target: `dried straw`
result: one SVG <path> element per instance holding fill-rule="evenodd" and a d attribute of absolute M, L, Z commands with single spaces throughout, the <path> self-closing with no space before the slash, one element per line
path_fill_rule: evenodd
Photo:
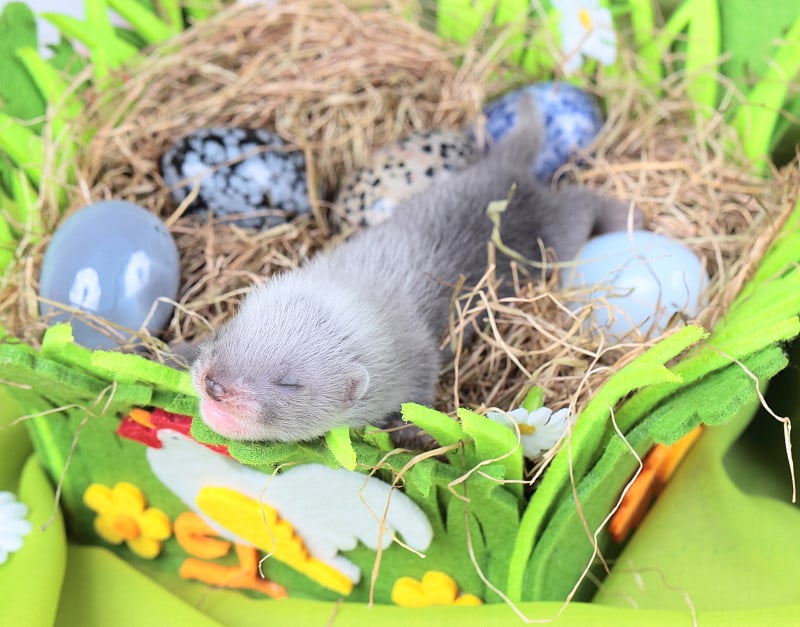
<path fill-rule="evenodd" d="M 78 182 L 70 191 L 72 208 L 106 198 L 128 199 L 142 204 L 166 219 L 182 254 L 182 285 L 176 313 L 164 338 L 184 340 L 203 335 L 231 314 L 245 289 L 279 271 L 297 266 L 319 249 L 339 243 L 348 234 L 330 235 L 323 210 L 344 172 L 365 162 L 371 148 L 414 130 L 461 126 L 477 117 L 483 100 L 497 94 L 496 76 L 502 76 L 508 85 L 530 80 L 498 57 L 494 32 L 462 48 L 450 46 L 398 16 L 399 9 L 373 4 L 354 12 L 341 2 L 298 1 L 233 7 L 147 55 L 138 66 L 129 68 L 120 87 L 94 94 L 87 109 L 86 124 L 100 129 L 77 162 Z M 712 277 L 708 305 L 697 321 L 709 328 L 724 312 L 747 278 L 787 212 L 800 181 L 795 167 L 776 173 L 770 181 L 754 176 L 738 154 L 735 136 L 718 115 L 700 122 L 685 96 L 685 80 L 668 79 L 661 99 L 628 79 L 602 79 L 597 93 L 608 103 L 607 124 L 585 159 L 589 167 L 564 166 L 564 177 L 639 205 L 650 229 L 682 239 L 701 255 Z M 657 339 L 645 338 L 610 347 L 583 332 L 581 320 L 587 312 L 570 313 L 564 304 L 577 295 L 559 291 L 556 272 L 548 281 L 531 281 L 520 267 L 514 298 L 499 300 L 490 274 L 479 290 L 466 287 L 459 297 L 452 327 L 453 337 L 468 323 L 478 328 L 477 340 L 457 348 L 456 358 L 443 375 L 438 404 L 449 411 L 458 405 L 512 407 L 532 383 L 543 386 L 548 404 L 582 406 L 614 371 Z M 172 204 L 158 172 L 158 158 L 169 145 L 192 129 L 226 124 L 272 129 L 304 151 L 322 191 L 314 214 L 264 232 L 248 231 L 226 223 L 193 220 Z M 46 323 L 36 313 L 36 278 L 46 239 L 22 252 L 11 282 L 0 295 L 0 322 L 31 345 L 39 342 Z"/>

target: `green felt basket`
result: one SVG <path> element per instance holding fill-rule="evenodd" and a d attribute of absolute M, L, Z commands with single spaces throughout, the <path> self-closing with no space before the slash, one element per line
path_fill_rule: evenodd
<path fill-rule="evenodd" d="M 752 442 L 780 425 L 761 408 L 760 390 L 780 372 L 775 392 L 798 384 L 785 349 L 800 333 L 800 208 L 797 204 L 731 308 L 711 332 L 690 325 L 660 341 L 609 379 L 579 416 L 568 446 L 558 453 L 531 495 L 522 489 L 523 460 L 513 434 L 480 415 L 461 409 L 459 422 L 415 404 L 404 407 L 404 417 L 428 430 L 442 445 L 464 443 L 445 460 L 427 459 L 411 464 L 412 454 L 393 452 L 386 436 L 373 430 L 337 431 L 316 443 L 258 445 L 223 441 L 197 420 L 197 399 L 186 374 L 132 355 L 87 350 L 73 343 L 68 324 L 51 327 L 38 350 L 7 337 L 0 347 L 0 460 L 0 490 L 12 489 L 29 508 L 34 527 L 22 548 L 0 566 L 0 590 L 27 603 L 0 604 L 0 624 L 143 624 L 248 624 L 270 620 L 282 624 L 441 623 L 486 624 L 558 617 L 563 624 L 684 624 L 691 616 L 704 624 L 796 624 L 800 609 L 800 513 L 791 504 L 786 468 L 763 460 Z M 687 67 L 716 59 L 735 20 L 713 2 L 687 1 L 678 5 L 664 30 L 671 38 L 648 37 L 654 18 L 643 2 L 614 3 L 619 21 L 629 20 L 654 82 L 664 73 L 657 46 L 668 46 L 680 33 L 688 33 Z M 606 522 L 644 456 L 656 443 L 672 444 L 702 424 L 708 427 L 631 540 L 624 547 L 611 541 Z M 36 184 L 36 134 L 6 109 L 0 118 L 0 142 L 15 188 L 0 198 L 7 212 L 25 213 L 25 197 Z M 499 23 L 512 23 L 527 11 L 527 3 L 439 3 L 435 18 L 441 36 L 467 41 L 490 14 Z M 748 101 L 769 112 L 797 106 L 787 92 L 800 60 L 800 19 L 796 16 L 770 70 L 782 72 L 753 86 Z M 793 136 L 777 115 L 758 116 L 744 104 L 732 117 L 754 162 Z M 158 19 L 135 3 L 108 2 L 132 22 L 142 43 L 158 43 L 175 34 L 175 4 L 160 3 L 170 19 Z M 53 98 L 63 86 L 38 56 L 16 53 L 43 95 Z M 200 512 L 250 542 L 241 549 L 190 512 Z M 355 540 L 337 544 L 334 557 L 322 549 L 326 528 Z M 178 449 L 143 434 L 154 427 L 174 430 Z M 721 37 L 711 49 L 697 51 L 701 23 Z M 184 477 L 205 476 L 202 492 L 187 496 L 179 487 Z M 138 51 L 130 42 L 105 59 L 111 69 Z M 281 490 L 293 497 L 270 509 L 258 505 L 260 486 L 267 501 Z M 719 96 L 702 81 L 693 97 L 710 105 Z M 88 20 L 107 21 L 104 3 L 87 3 Z M 782 438 L 767 443 L 765 456 L 782 461 Z M 518 62 L 542 70 L 541 56 L 522 53 Z M 394 531 L 416 551 L 394 544 L 378 547 Z M 288 512 L 306 496 L 312 518 Z M 800 415 L 794 398 L 786 398 L 781 415 Z M 353 512 L 367 502 L 374 528 Z M 66 19 L 61 28 L 75 38 L 84 31 Z M 242 483 L 229 485 L 208 478 L 229 473 Z M 433 600 L 450 606 L 400 608 Z M 388 529 L 376 526 L 389 502 Z M 13 229 L 0 230 L 0 238 L 14 239 Z"/>

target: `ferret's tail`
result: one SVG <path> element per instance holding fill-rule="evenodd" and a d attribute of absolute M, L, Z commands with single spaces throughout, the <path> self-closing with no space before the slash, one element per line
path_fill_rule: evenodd
<path fill-rule="evenodd" d="M 518 102 L 516 123 L 513 130 L 496 144 L 490 148 L 488 158 L 494 161 L 504 168 L 513 169 L 528 169 L 534 162 L 540 151 L 543 142 L 544 130 L 541 115 L 531 94 L 523 93 Z"/>

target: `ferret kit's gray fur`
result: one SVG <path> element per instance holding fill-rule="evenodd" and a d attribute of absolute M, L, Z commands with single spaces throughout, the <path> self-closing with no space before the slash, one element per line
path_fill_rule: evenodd
<path fill-rule="evenodd" d="M 536 113 L 528 111 L 515 131 L 498 144 L 478 163 L 408 200 L 385 222 L 363 231 L 330 252 L 320 254 L 298 269 L 284 273 L 251 291 L 236 314 L 202 345 L 192 368 L 193 381 L 201 396 L 201 414 L 212 429 L 232 439 L 293 441 L 313 438 L 339 426 L 362 426 L 396 416 L 405 401 L 432 405 L 442 358 L 439 344 L 449 325 L 449 311 L 455 285 L 463 275 L 466 285 L 476 285 L 487 269 L 487 245 L 493 229 L 486 208 L 493 201 L 506 199 L 512 187 L 516 188 L 502 216 L 500 234 L 504 245 L 529 259 L 541 260 L 541 245 L 552 248 L 559 260 L 570 260 L 592 233 L 625 228 L 628 205 L 573 186 L 554 193 L 536 181 L 530 171 L 540 143 L 541 131 Z M 497 250 L 497 276 L 509 273 L 510 260 Z"/>

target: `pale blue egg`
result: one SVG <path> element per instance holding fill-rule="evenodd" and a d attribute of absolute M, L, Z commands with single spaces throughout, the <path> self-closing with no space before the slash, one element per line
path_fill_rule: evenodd
<path fill-rule="evenodd" d="M 700 259 L 684 244 L 671 238 L 646 231 L 621 232 L 605 234 L 592 239 L 577 253 L 575 267 L 562 270 L 561 285 L 568 288 L 586 288 L 586 301 L 594 301 L 590 323 L 594 329 L 602 331 L 610 342 L 617 342 L 627 335 L 629 339 L 641 339 L 632 330 L 637 329 L 645 337 L 657 337 L 676 313 L 693 319 L 704 304 L 704 296 L 709 280 Z"/>
<path fill-rule="evenodd" d="M 519 101 L 524 92 L 531 95 L 543 120 L 545 135 L 542 148 L 534 167 L 535 176 L 547 182 L 559 168 L 568 161 L 574 152 L 591 145 L 602 127 L 604 120 L 596 98 L 590 94 L 568 83 L 543 82 L 529 85 L 506 94 L 485 107 L 486 131 L 494 144 L 507 134 L 516 124 Z"/>
<path fill-rule="evenodd" d="M 177 248 L 171 235 L 160 219 L 152 213 L 133 203 L 113 200 L 95 203 L 80 210 L 68 218 L 56 231 L 44 255 L 40 279 L 39 293 L 42 298 L 86 311 L 131 330 L 138 329 L 156 307 L 147 327 L 151 333 L 159 333 L 171 318 L 173 307 L 163 302 L 155 304 L 159 297 L 176 299 L 179 285 L 179 261 Z M 115 348 L 117 342 L 59 307 L 41 303 L 39 312 L 51 322 L 72 320 L 75 342 L 90 348 Z"/>

